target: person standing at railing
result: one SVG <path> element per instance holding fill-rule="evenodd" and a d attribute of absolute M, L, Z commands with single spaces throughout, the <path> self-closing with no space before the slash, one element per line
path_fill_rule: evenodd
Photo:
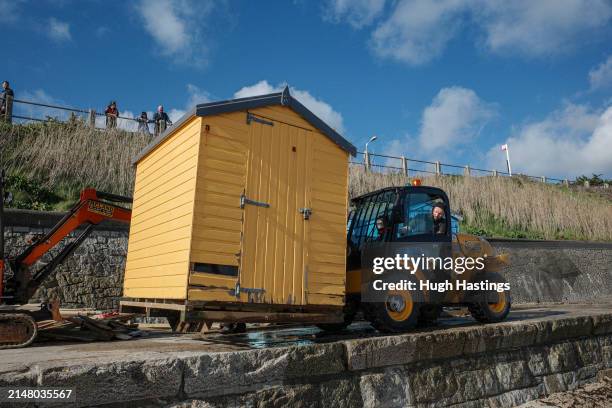
<path fill-rule="evenodd" d="M 153 122 L 153 120 L 149 120 L 148 117 L 147 112 L 142 111 L 140 116 L 136 119 L 138 123 L 138 132 L 143 133 L 147 135 L 151 134 L 149 130 L 148 124 Z"/>
<path fill-rule="evenodd" d="M 115 101 L 111 101 L 111 102 L 107 107 L 105 111 L 106 119 L 106 128 L 109 129 L 113 129 L 117 127 L 117 118 L 119 115 L 116 102 Z"/>
<path fill-rule="evenodd" d="M 168 125 L 173 125 L 169 118 L 162 105 L 158 105 L 157 111 L 154 115 L 153 120 L 155 124 L 155 136 L 159 135 L 165 131 Z"/>
<path fill-rule="evenodd" d="M 5 80 L 2 83 L 2 93 L 0 97 L 0 120 L 4 121 L 8 123 L 12 123 L 12 109 L 14 97 L 14 91 L 10 87 L 9 82 Z"/>

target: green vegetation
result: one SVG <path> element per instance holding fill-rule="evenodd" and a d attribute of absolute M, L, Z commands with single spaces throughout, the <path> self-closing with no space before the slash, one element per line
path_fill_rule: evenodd
<path fill-rule="evenodd" d="M 8 171 L 7 189 L 13 196 L 12 207 L 42 210 L 66 210 L 77 200 L 79 193 L 85 186 L 122 195 L 133 195 L 134 171 L 131 161 L 151 140 L 150 136 L 118 131 L 101 131 L 88 128 L 84 123 L 76 120 L 68 123 L 54 122 L 12 126 L 0 123 L 0 166 Z M 460 211 L 464 217 L 461 226 L 462 231 L 488 236 L 540 239 L 570 239 L 612 241 L 612 199 L 608 196 L 572 186 L 547 185 L 522 178 L 445 176 L 424 178 L 422 184 L 440 187 L 447 192 L 451 200 L 453 211 Z M 349 195 L 353 197 L 382 187 L 406 184 L 411 180 L 397 173 L 366 173 L 361 166 L 353 166 L 350 172 Z M 595 186 L 594 179 L 595 175 L 588 180 Z"/>

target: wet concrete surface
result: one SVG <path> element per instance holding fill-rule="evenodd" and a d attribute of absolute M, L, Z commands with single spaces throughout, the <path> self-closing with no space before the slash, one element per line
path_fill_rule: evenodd
<path fill-rule="evenodd" d="M 0 360 L 2 368 L 13 369 L 34 364 L 57 364 L 58 360 L 81 361 L 112 361 L 116 359 L 134 360 L 138 359 L 161 358 L 168 354 L 175 355 L 188 355 L 192 353 L 211 353 L 340 342 L 366 338 L 386 337 L 393 335 L 379 333 L 366 322 L 360 321 L 352 324 L 346 331 L 332 334 L 324 332 L 313 326 L 270 326 L 250 328 L 247 332 L 242 334 L 202 333 L 177 334 L 164 330 L 143 330 L 144 337 L 131 340 L 123 341 L 85 343 L 37 343 L 26 349 L 0 350 Z M 552 320 L 560 318 L 586 316 L 609 313 L 612 309 L 612 303 L 600 304 L 560 304 L 520 305 L 514 307 L 506 321 L 493 325 L 520 325 L 531 321 Z M 435 324 L 415 329 L 407 334 L 446 332 L 481 325 L 473 320 L 464 309 L 449 310 Z"/>

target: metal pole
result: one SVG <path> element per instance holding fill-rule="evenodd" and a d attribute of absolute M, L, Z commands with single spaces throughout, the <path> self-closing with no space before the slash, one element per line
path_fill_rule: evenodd
<path fill-rule="evenodd" d="M 469 165 L 467 165 L 465 166 L 464 175 L 467 177 L 471 176 L 471 170 Z"/>
<path fill-rule="evenodd" d="M 506 144 L 506 150 L 505 148 L 507 164 L 507 169 L 510 176 L 512 176 L 512 170 L 510 160 L 509 152 L 509 148 Z"/>
<path fill-rule="evenodd" d="M 440 161 L 436 161 L 435 164 L 435 171 L 436 175 L 440 175 L 441 173 L 441 166 Z"/>
<path fill-rule="evenodd" d="M 96 115 L 96 111 L 94 109 L 90 109 L 89 112 L 89 125 L 91 128 L 95 128 Z"/>
<path fill-rule="evenodd" d="M 408 165 L 408 161 L 406 157 L 402 156 L 401 158 L 403 171 L 405 176 L 408 177 L 409 175 Z"/>

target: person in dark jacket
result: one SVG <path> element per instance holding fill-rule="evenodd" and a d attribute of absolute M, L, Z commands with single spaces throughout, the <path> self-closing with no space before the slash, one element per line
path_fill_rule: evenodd
<path fill-rule="evenodd" d="M 433 205 L 432 209 L 433 229 L 433 234 L 442 234 L 440 235 L 446 234 L 446 222 L 444 205 L 438 203 Z"/>
<path fill-rule="evenodd" d="M 138 132 L 141 132 L 145 134 L 150 135 L 150 131 L 148 125 L 148 124 L 153 122 L 154 121 L 148 119 L 148 117 L 147 112 L 143 111 L 140 116 L 136 119 L 138 123 Z"/>
<path fill-rule="evenodd" d="M 13 90 L 9 87 L 9 82 L 5 80 L 2 83 L 2 93 L 0 96 L 0 120 L 10 123 L 12 122 L 12 108 L 13 104 L 14 94 Z"/>
<path fill-rule="evenodd" d="M 155 136 L 156 136 L 165 131 L 167 126 L 172 124 L 169 118 L 162 105 L 159 105 L 156 112 L 153 117 L 153 121 L 155 125 Z"/>
<path fill-rule="evenodd" d="M 106 128 L 109 129 L 113 129 L 117 127 L 117 119 L 119 115 L 117 105 L 115 101 L 111 101 L 111 102 L 107 107 L 105 111 L 106 119 Z"/>

